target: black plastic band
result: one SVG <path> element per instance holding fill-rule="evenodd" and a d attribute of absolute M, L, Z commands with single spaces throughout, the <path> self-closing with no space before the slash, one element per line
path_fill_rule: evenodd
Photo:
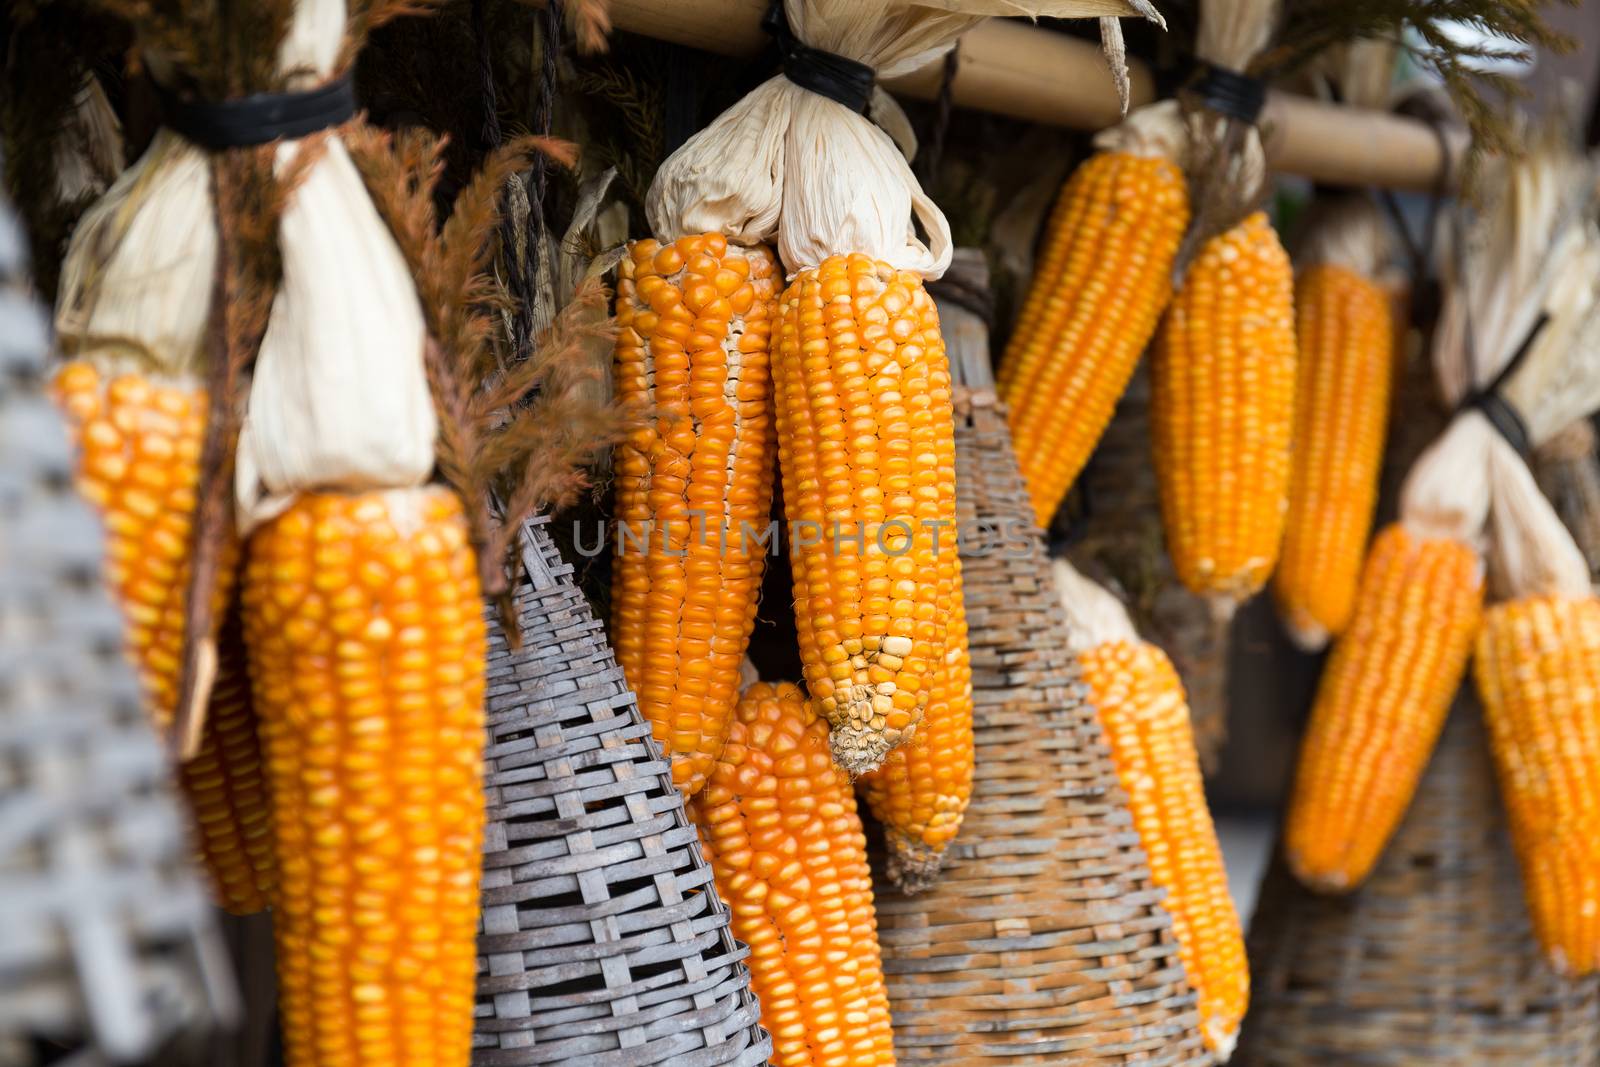
<path fill-rule="evenodd" d="M 1466 395 L 1458 406 L 1458 411 L 1475 410 L 1480 411 L 1500 435 L 1523 458 L 1531 457 L 1532 443 L 1526 423 L 1512 404 L 1501 393 L 1502 387 L 1528 355 L 1548 319 L 1548 314 L 1541 314 L 1510 361 L 1488 385 Z"/>
<path fill-rule="evenodd" d="M 1265 104 L 1267 92 L 1266 82 L 1255 77 L 1202 60 L 1197 62 L 1195 78 L 1190 88 L 1208 109 L 1253 126 L 1258 120 Z"/>
<path fill-rule="evenodd" d="M 876 77 L 873 67 L 848 58 L 808 46 L 798 40 L 789 24 L 782 0 L 773 0 L 761 26 L 773 39 L 781 57 L 783 74 L 795 85 L 839 103 L 857 113 L 866 114 L 871 100 Z"/>
<path fill-rule="evenodd" d="M 352 78 L 348 73 L 317 88 L 301 92 L 267 93 L 220 101 L 187 100 L 157 85 L 162 111 L 162 123 L 200 147 L 213 150 L 258 146 L 282 139 L 299 138 L 349 121 L 357 110 Z"/>

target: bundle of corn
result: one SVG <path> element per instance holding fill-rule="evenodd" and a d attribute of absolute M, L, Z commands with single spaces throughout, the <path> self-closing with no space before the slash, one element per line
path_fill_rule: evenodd
<path fill-rule="evenodd" d="M 543 363 L 502 361 L 491 344 L 483 267 L 500 181 L 529 144 L 502 155 L 465 191 L 442 228 L 433 214 L 438 148 L 415 136 L 392 146 L 354 119 L 348 68 L 368 30 L 412 4 L 303 0 L 192 11 L 177 1 L 121 5 L 166 85 L 168 128 L 83 225 L 62 297 L 63 331 L 88 358 L 62 373 L 85 386 L 70 403 L 132 406 L 110 422 L 149 450 L 166 435 L 157 500 L 137 478 L 120 504 L 136 521 L 112 524 L 163 553 L 157 577 L 128 587 L 161 603 L 135 615 L 151 627 L 149 669 L 173 685 L 178 739 L 187 748 L 199 739 L 216 663 L 215 621 L 226 598 L 236 534 L 248 536 L 241 595 L 244 634 L 273 810 L 275 930 L 287 1059 L 295 1067 L 339 1062 L 465 1064 L 469 1054 L 483 800 L 481 787 L 483 630 L 480 591 L 505 588 L 504 562 L 519 520 L 541 501 L 550 450 L 593 450 L 592 419 L 542 420 L 544 392 L 575 392 Z M 500 491 L 503 522 L 489 521 L 489 491 Z"/>
<path fill-rule="evenodd" d="M 1382 1067 L 1445 1063 L 1492 1067 L 1563 1067 L 1600 1061 L 1600 981 L 1560 979 L 1544 966 L 1530 929 L 1476 703 L 1467 691 L 1455 702 L 1435 755 L 1390 846 L 1359 890 L 1334 898 L 1300 887 L 1279 856 L 1265 877 L 1248 936 L 1253 992 L 1235 1063 L 1252 1067 L 1309 1067 L 1353 1063 Z"/>
<path fill-rule="evenodd" d="M 653 230 L 664 236 L 715 232 L 744 247 L 775 238 L 792 280 L 781 299 L 773 366 L 776 417 L 801 654 L 807 687 L 831 726 L 834 757 L 852 775 L 875 769 L 892 749 L 913 737 L 952 645 L 948 635 L 951 606 L 960 595 L 959 561 L 936 541 L 953 520 L 953 452 L 948 372 L 936 314 L 922 282 L 943 272 L 951 255 L 948 224 L 920 187 L 885 127 L 909 136 L 909 124 L 874 79 L 922 67 L 950 48 L 961 33 L 988 13 L 1108 16 L 1149 11 L 1143 0 L 898 0 L 874 5 L 845 0 L 785 0 L 768 19 L 785 71 L 754 90 L 664 162 L 647 204 Z"/>
<path fill-rule="evenodd" d="M 716 876 L 717 891 L 734 909 L 733 932 L 750 947 L 754 986 L 761 1002 L 761 1018 L 773 1037 L 773 1062 L 783 1067 L 892 1067 L 895 1062 L 864 837 L 849 779 L 832 761 L 827 727 L 796 685 L 755 683 L 741 697 L 727 745 L 691 810 Z"/>
<path fill-rule="evenodd" d="M 513 591 L 513 616 L 522 636 L 520 646 L 491 618 L 487 678 L 489 735 L 485 761 L 488 803 L 473 1063 L 506 1067 L 527 1064 L 704 1064 L 710 1067 L 751 1067 L 768 1062 L 773 1045 L 761 1028 L 744 946 L 735 943 L 727 908 L 710 889 L 713 873 L 701 855 L 669 768 L 568 566 L 539 520 L 526 526 L 522 548 L 525 573 Z"/>
<path fill-rule="evenodd" d="M 1542 445 L 1535 454 L 1535 474 L 1541 486 L 1587 559 L 1592 579 L 1600 580 L 1600 457 L 1594 425 L 1586 418 L 1571 424 Z"/>
<path fill-rule="evenodd" d="M 1319 650 L 1348 625 L 1376 505 L 1395 366 L 1391 291 L 1381 277 L 1393 245 L 1386 222 L 1369 196 L 1356 194 L 1337 199 L 1313 218 L 1301 249 L 1296 282 L 1296 320 L 1300 362 L 1296 388 L 1294 448 L 1280 564 L 1272 580 L 1273 599 L 1290 637 L 1305 651 Z"/>
<path fill-rule="evenodd" d="M 1152 354 L 1152 443 L 1167 547 L 1179 579 L 1224 618 L 1264 585 L 1277 558 L 1287 501 L 1296 358 L 1291 264 L 1265 214 L 1255 208 L 1264 187 L 1265 163 L 1256 122 L 1265 87 L 1245 75 L 1270 40 L 1279 16 L 1279 0 L 1251 0 L 1229 4 L 1207 0 L 1201 4 L 1196 52 L 1207 65 L 1201 81 L 1185 99 L 1191 186 L 1198 211 L 1177 262 L 1183 277 L 1157 335 Z"/>
<path fill-rule="evenodd" d="M 966 613 L 971 627 L 976 773 L 961 835 L 950 845 L 947 869 L 936 884 L 916 897 L 883 892 L 876 901 L 879 929 L 899 1062 L 972 1067 L 1061 1063 L 1190 1065 L 1209 1062 L 1166 913 L 1161 908 L 1093 709 L 1084 703 L 1045 550 L 989 374 L 986 337 L 978 330 L 976 348 L 952 350 L 956 369 L 958 514 L 963 535 Z"/>
<path fill-rule="evenodd" d="M 1582 160 L 1548 139 L 1525 162 L 1498 165 L 1485 179 L 1495 200 L 1465 238 L 1465 273 L 1451 279 L 1433 354 L 1445 397 L 1462 405 L 1442 435 L 1415 463 L 1402 489 L 1399 521 L 1379 532 L 1367 558 L 1349 630 L 1335 645 L 1307 726 L 1286 828 L 1286 857 L 1293 872 L 1310 886 L 1327 891 L 1349 891 L 1367 875 L 1409 802 L 1463 673 L 1481 615 L 1484 570 L 1480 552 L 1489 515 L 1491 483 L 1522 463 L 1499 428 L 1538 444 L 1572 419 L 1584 399 L 1564 386 L 1580 360 L 1570 345 L 1594 300 L 1588 265 L 1594 256 L 1593 240 L 1576 217 L 1592 181 Z M 1482 390 L 1469 392 L 1469 373 Z"/>
<path fill-rule="evenodd" d="M 1600 968 L 1600 790 L 1589 785 L 1590 771 L 1600 760 L 1600 598 L 1593 592 L 1587 560 L 1536 483 L 1522 455 L 1497 438 L 1490 455 L 1491 586 L 1496 602 L 1486 610 L 1473 665 L 1535 931 L 1553 969 L 1565 975 L 1588 975 Z M 1567 425 L 1600 405 L 1600 286 L 1593 280 L 1600 267 L 1600 232 L 1590 224 L 1588 256 L 1566 265 L 1586 314 L 1581 328 L 1563 339 L 1572 349 L 1571 357 L 1536 384 L 1508 392 L 1507 401 L 1532 424 Z M 1546 325 L 1557 335 L 1548 342 L 1560 343 L 1559 310 Z M 1540 369 L 1537 351 L 1530 356 L 1530 369 Z"/>
<path fill-rule="evenodd" d="M 1231 1055 L 1250 994 L 1242 930 L 1231 898 L 1222 853 L 1207 803 L 1183 687 L 1164 652 L 1140 639 L 1120 602 L 1062 561 L 1055 562 L 1055 578 L 1090 704 L 1095 708 L 1156 885 L 1164 889 L 1186 976 L 1197 992 L 1201 1027 L 1208 1048 L 1224 1063 Z"/>
<path fill-rule="evenodd" d="M 0 1044 L 0 1063 L 25 1067 L 31 1038 L 47 1038 L 109 1062 L 140 1062 L 165 1050 L 162 1063 L 180 1059 L 171 1042 L 230 1022 L 235 1010 L 233 987 L 200 881 L 187 862 L 180 809 L 167 785 L 169 765 L 139 706 L 135 679 L 118 657 L 121 623 L 97 581 L 102 545 L 95 517 L 67 490 L 72 464 L 67 437 L 42 388 L 49 330 L 24 286 L 22 232 L 7 207 L 0 206 L 0 477 L 0 827 Z"/>

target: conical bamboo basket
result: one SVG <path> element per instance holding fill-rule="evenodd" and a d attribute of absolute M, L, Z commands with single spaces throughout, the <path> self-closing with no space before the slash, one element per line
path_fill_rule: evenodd
<path fill-rule="evenodd" d="M 1476 701 L 1464 690 L 1403 824 L 1362 889 L 1348 896 L 1320 896 L 1299 886 L 1278 859 L 1266 876 L 1248 938 L 1253 985 L 1252 1004 L 1234 1062 L 1249 1067 L 1324 1067 L 1331 1064 L 1557 1067 L 1596 1063 L 1600 1053 L 1600 984 L 1594 979 L 1566 983 L 1547 970 L 1531 933 Z"/>
<path fill-rule="evenodd" d="M 23 289 L 21 232 L 7 208 L 0 204 L 0 1066 L 28 1065 L 33 1037 L 84 1048 L 83 1062 L 128 1062 L 158 1055 L 160 1064 L 192 1063 L 174 1040 L 199 1037 L 235 1015 L 234 989 L 203 885 L 193 870 L 183 813 L 169 788 L 170 765 L 141 708 L 133 673 L 121 657 L 121 621 L 100 580 L 102 545 L 97 519 L 71 488 L 72 458 L 66 432 L 43 388 L 49 321 Z"/>
<path fill-rule="evenodd" d="M 957 472 L 963 558 L 975 705 L 976 771 L 973 797 L 937 885 L 911 898 L 881 890 L 877 910 L 898 1063 L 950 1065 L 1121 1064 L 1205 1064 L 1192 992 L 1184 981 L 1166 913 L 1161 909 L 1092 709 L 1082 701 L 1048 560 L 989 376 L 986 333 L 974 315 L 940 302 L 956 381 Z M 971 536 L 982 523 L 990 534 Z"/>
<path fill-rule="evenodd" d="M 602 631 L 540 519 L 523 528 L 525 575 L 514 593 L 523 644 L 513 649 L 492 615 L 487 676 L 488 732 L 485 775 L 488 806 L 473 1063 L 482 1067 L 565 1064 L 593 1067 L 751 1067 L 765 1062 L 771 1050 L 745 964 L 748 948 L 735 941 L 669 768 L 637 707 Z"/>

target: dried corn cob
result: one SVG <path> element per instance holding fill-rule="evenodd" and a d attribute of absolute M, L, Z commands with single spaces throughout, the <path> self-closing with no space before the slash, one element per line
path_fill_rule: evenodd
<path fill-rule="evenodd" d="M 1197 993 L 1203 1041 L 1221 1062 L 1231 1056 L 1249 999 L 1249 978 L 1242 927 L 1229 890 L 1221 849 L 1207 802 L 1185 694 L 1175 668 L 1161 649 L 1140 639 L 1120 602 L 1062 561 L 1055 562 L 1055 575 L 1084 683 L 1103 729 L 1155 883 L 1167 891 L 1163 906 L 1171 915 L 1185 974 Z"/>
<path fill-rule="evenodd" d="M 940 493 L 955 477 L 950 379 L 936 311 L 919 275 L 858 255 L 828 257 L 818 268 L 800 271 L 783 295 L 780 340 L 773 360 L 779 447 L 801 657 L 809 690 L 831 726 L 834 757 L 852 775 L 875 769 L 890 750 L 911 738 L 922 716 L 933 671 L 947 647 L 945 609 L 958 580 L 953 493 Z"/>
<path fill-rule="evenodd" d="M 53 386 L 78 445 L 77 489 L 99 509 L 106 528 L 106 578 L 124 615 L 126 648 L 140 679 L 143 703 L 153 723 L 163 732 L 173 727 L 184 642 L 185 604 L 201 442 L 206 415 L 205 392 L 196 386 L 162 382 L 132 371 L 107 377 L 89 360 L 75 360 L 58 369 Z M 196 823 L 199 852 L 213 883 L 219 905 L 238 915 L 264 910 L 275 873 L 268 829 L 269 807 L 242 659 L 235 652 L 221 664 L 199 750 L 180 767 L 179 777 Z M 214 614 L 220 618 L 232 593 L 237 544 L 231 540 L 225 551 Z"/>
<path fill-rule="evenodd" d="M 1525 893 L 1536 933 L 1553 968 L 1563 975 L 1586 975 L 1600 968 L 1600 793 L 1593 781 L 1600 759 L 1600 599 L 1536 595 L 1489 607 L 1478 639 L 1474 673 L 1484 706 L 1499 778 L 1522 871 Z"/>
<path fill-rule="evenodd" d="M 1476 550 L 1455 540 L 1420 537 L 1398 522 L 1379 532 L 1366 562 L 1350 627 L 1336 643 L 1319 687 L 1303 742 L 1285 830 L 1286 857 L 1297 878 L 1314 889 L 1332 892 L 1352 890 L 1365 878 L 1407 808 L 1462 677 L 1482 613 L 1483 567 Z"/>
<path fill-rule="evenodd" d="M 290 1065 L 381 1064 L 456 1067 L 469 1061 L 483 807 L 481 776 L 484 634 L 477 565 L 457 496 L 444 488 L 351 493 L 307 493 L 253 536 L 243 581 L 244 620 L 261 731 L 273 789 L 280 871 L 275 920 L 286 1051 Z"/>
<path fill-rule="evenodd" d="M 662 245 L 653 239 L 635 242 L 621 264 L 615 373 L 618 400 L 638 406 L 650 421 L 616 450 L 617 520 L 645 537 L 642 548 L 622 537 L 614 567 L 612 636 L 618 660 L 673 767 L 674 781 L 688 796 L 700 789 L 723 743 L 738 695 L 739 669 L 752 629 L 766 556 L 757 538 L 770 513 L 775 447 L 768 354 L 776 301 L 775 263 L 767 250 L 731 248 L 721 234 L 705 234 Z"/>
<path fill-rule="evenodd" d="M 1388 418 L 1393 369 L 1394 328 L 1389 294 L 1371 277 L 1337 263 L 1314 263 L 1299 275 L 1296 288 L 1297 341 L 1299 346 L 1293 460 L 1281 560 L 1273 581 L 1274 601 L 1289 633 L 1302 648 L 1315 651 L 1345 629 L 1353 610 L 1362 561 L 1374 514 Z"/>
<path fill-rule="evenodd" d="M 964 606 L 959 589 L 953 601 L 947 633 L 949 648 L 934 673 L 924 717 L 913 740 L 890 752 L 880 767 L 862 778 L 867 803 L 875 818 L 885 827 L 888 877 L 902 893 L 914 893 L 928 887 L 937 876 L 947 845 L 955 838 L 972 793 L 974 750 L 972 687 Z"/>
<path fill-rule="evenodd" d="M 689 805 L 715 873 L 717 890 L 732 909 L 734 934 L 751 947 L 750 969 L 761 1003 L 761 1021 L 774 1037 L 773 1063 L 783 1067 L 890 1067 L 895 1061 L 864 837 L 849 779 L 831 759 L 828 728 L 795 685 L 758 683 L 748 688 L 739 704 L 729 740 L 704 789 Z"/>
<path fill-rule="evenodd" d="M 1077 169 L 1064 187 L 1049 221 L 1035 276 L 999 368 L 998 390 L 1010 410 L 1010 424 L 1039 525 L 1046 527 L 1101 437 L 1171 294 L 1171 267 L 1189 217 L 1187 186 L 1179 167 L 1163 156 L 1121 150 L 1098 152 Z"/>
<path fill-rule="evenodd" d="M 1177 576 L 1187 587 L 1224 610 L 1256 593 L 1265 583 L 1277 558 L 1286 507 L 1294 410 L 1295 346 L 1291 263 L 1264 214 L 1258 212 L 1203 246 L 1174 298 L 1157 337 L 1152 364 L 1152 434 L 1165 536 Z"/>

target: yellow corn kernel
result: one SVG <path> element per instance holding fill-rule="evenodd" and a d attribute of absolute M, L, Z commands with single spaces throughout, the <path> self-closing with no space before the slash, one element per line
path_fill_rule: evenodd
<path fill-rule="evenodd" d="M 1281 560 L 1273 579 L 1273 597 L 1287 629 L 1301 647 L 1316 651 L 1347 627 L 1353 610 L 1362 561 L 1375 510 L 1392 386 L 1394 330 L 1390 297 L 1375 281 L 1343 266 L 1321 263 L 1306 269 L 1296 282 L 1296 314 L 1299 351 L 1293 457 Z"/>
<path fill-rule="evenodd" d="M 1225 1061 L 1233 1049 L 1249 999 L 1249 978 L 1242 928 L 1230 894 L 1222 854 L 1208 805 L 1182 684 L 1168 657 L 1155 645 L 1119 640 L 1100 643 L 1078 655 L 1084 681 L 1106 737 L 1155 883 L 1168 892 L 1162 904 L 1170 914 L 1186 976 L 1197 992 L 1202 1034 L 1207 1047 Z"/>
<path fill-rule="evenodd" d="M 142 701 L 153 724 L 164 732 L 173 725 L 182 659 L 193 525 L 207 407 L 205 390 L 190 385 L 160 384 L 130 373 L 107 377 L 87 361 L 72 361 L 58 370 L 52 386 L 78 447 L 77 483 L 80 493 L 96 505 L 105 523 L 105 577 L 123 614 L 126 649 L 140 682 Z M 241 916 L 265 909 L 274 878 L 268 800 L 242 656 L 225 648 L 198 751 L 179 769 L 178 779 L 194 817 L 199 855 L 210 876 L 219 906 Z M 217 619 L 225 616 L 236 578 L 237 544 L 230 540 L 223 550 L 215 606 Z"/>
<path fill-rule="evenodd" d="M 946 650 L 946 608 L 958 580 L 953 493 L 954 439 L 950 376 L 936 310 L 919 277 L 859 255 L 835 256 L 797 275 L 782 297 L 782 319 L 774 363 L 779 452 L 801 658 L 809 691 L 831 726 L 834 757 L 852 775 L 874 770 L 892 748 L 910 740 L 923 714 L 932 671 Z"/>
<path fill-rule="evenodd" d="M 1368 875 L 1409 804 L 1463 676 L 1482 613 L 1482 562 L 1472 547 L 1450 539 L 1419 539 L 1398 522 L 1378 532 L 1365 565 L 1350 626 L 1335 644 L 1320 683 L 1302 744 L 1285 830 L 1286 856 L 1295 875 L 1308 886 L 1326 892 L 1354 890 Z"/>
<path fill-rule="evenodd" d="M 418 1067 L 464 1067 L 470 1056 L 483 801 L 481 776 L 485 639 L 477 566 L 458 498 L 441 487 L 356 494 L 308 493 L 252 535 L 243 581 L 244 628 L 274 803 L 274 831 L 280 867 L 274 922 L 288 1067 L 406 1063 Z M 376 568 L 382 582 L 362 581 Z"/>
<path fill-rule="evenodd" d="M 770 513 L 776 448 L 769 357 L 777 284 L 773 257 L 764 249 L 730 247 L 723 235 L 706 233 L 663 245 L 653 239 L 635 242 L 620 264 L 614 373 L 619 401 L 638 406 L 649 420 L 615 451 L 616 519 L 628 529 L 614 561 L 612 639 L 617 658 L 658 741 L 672 760 L 674 781 L 687 796 L 700 789 L 724 741 L 738 696 L 740 666 L 753 628 L 767 550 L 760 541 Z"/>
<path fill-rule="evenodd" d="M 775 1067 L 892 1067 L 895 1061 L 865 840 L 849 778 L 831 759 L 828 728 L 795 685 L 758 683 L 748 688 L 739 704 L 728 742 L 705 787 L 688 805 L 714 873 L 717 891 L 730 906 L 734 936 L 750 946 L 750 971 L 761 1005 L 761 1021 L 773 1037 Z"/>
<path fill-rule="evenodd" d="M 1152 352 L 1151 405 L 1152 442 L 1166 543 L 1178 578 L 1192 591 L 1224 606 L 1245 600 L 1264 586 L 1277 558 L 1287 503 L 1296 365 L 1291 265 L 1266 216 L 1258 212 L 1203 246 L 1169 307 Z"/>
<path fill-rule="evenodd" d="M 1595 777 L 1600 764 L 1600 599 L 1535 596 L 1490 606 L 1476 645 L 1475 673 L 1534 930 L 1552 967 L 1564 976 L 1582 976 L 1600 969 L 1600 780 Z"/>
<path fill-rule="evenodd" d="M 1079 166 L 1062 190 L 1047 226 L 1034 279 L 999 367 L 998 392 L 1009 408 L 1012 433 L 1039 525 L 1047 526 L 1103 433 L 1170 296 L 1173 261 L 1189 219 L 1188 190 L 1183 174 L 1171 160 L 1125 152 L 1100 152 Z"/>

